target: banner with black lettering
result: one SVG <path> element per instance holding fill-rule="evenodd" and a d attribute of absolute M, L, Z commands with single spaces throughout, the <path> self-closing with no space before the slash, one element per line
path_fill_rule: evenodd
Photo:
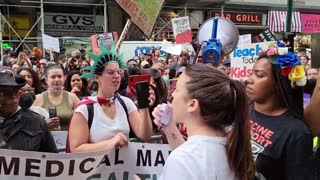
<path fill-rule="evenodd" d="M 134 175 L 138 175 L 143 180 L 156 180 L 159 176 L 171 149 L 168 145 L 160 144 L 136 143 L 131 142 L 127 147 L 119 149 L 108 150 L 99 152 L 87 153 L 59 154 L 22 151 L 8 150 L 0 150 L 0 179 L 21 180 L 31 180 L 35 179 L 58 180 L 65 179 L 72 180 L 96 180 L 100 179 L 113 180 L 130 180 L 134 179 Z"/>
<path fill-rule="evenodd" d="M 260 53 L 261 49 L 266 49 L 269 45 L 269 44 L 273 42 L 265 42 L 261 43 L 257 43 L 237 46 L 230 55 L 231 63 L 230 77 L 234 79 L 243 79 L 252 75 L 252 69 L 254 64 L 258 58 Z"/>

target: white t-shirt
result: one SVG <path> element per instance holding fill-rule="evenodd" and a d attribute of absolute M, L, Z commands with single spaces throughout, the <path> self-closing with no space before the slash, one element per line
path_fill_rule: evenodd
<path fill-rule="evenodd" d="M 118 100 L 117 98 L 115 101 L 116 110 L 116 114 L 114 119 L 113 120 L 108 117 L 104 112 L 102 108 L 99 103 L 94 103 L 93 106 L 94 111 L 93 120 L 90 130 L 90 135 L 89 142 L 91 143 L 95 143 L 99 142 L 113 138 L 116 134 L 120 132 L 124 133 L 128 138 L 129 136 L 130 128 L 126 113 L 124 109 Z M 122 96 L 120 96 L 126 105 L 129 114 L 132 112 L 137 110 L 136 106 L 132 100 L 126 97 Z M 75 112 L 80 112 L 88 121 L 88 113 L 87 106 L 85 104 L 78 106 L 75 110 Z M 92 97 L 88 97 L 88 98 L 97 102 L 97 97 L 95 96 L 90 96 Z"/>
<path fill-rule="evenodd" d="M 228 164 L 226 150 L 225 146 L 226 144 L 226 138 L 220 137 L 198 136 L 190 136 L 187 141 L 172 152 L 166 161 L 164 168 L 160 176 L 159 180 L 173 180 L 177 179 L 186 180 L 235 180 L 237 179 L 234 172 L 230 168 Z"/>

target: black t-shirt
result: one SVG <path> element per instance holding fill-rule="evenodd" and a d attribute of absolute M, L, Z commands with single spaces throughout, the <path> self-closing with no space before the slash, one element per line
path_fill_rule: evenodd
<path fill-rule="evenodd" d="M 312 155 L 312 137 L 311 132 L 308 127 L 303 121 L 296 118 L 288 111 L 278 116 L 269 116 L 258 112 L 251 108 L 251 139 L 253 155 L 256 161 L 256 170 L 264 176 L 268 180 L 306 180 L 311 179 Z"/>

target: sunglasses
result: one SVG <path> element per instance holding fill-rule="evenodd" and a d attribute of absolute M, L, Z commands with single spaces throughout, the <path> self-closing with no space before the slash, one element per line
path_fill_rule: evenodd
<path fill-rule="evenodd" d="M 122 76 L 124 75 L 124 70 L 120 69 L 118 70 L 106 69 L 102 72 L 111 76 L 114 76 L 115 74 L 116 73 Z"/>

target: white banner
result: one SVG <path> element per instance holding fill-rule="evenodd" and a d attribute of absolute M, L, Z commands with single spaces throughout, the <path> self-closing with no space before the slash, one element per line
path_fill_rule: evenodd
<path fill-rule="evenodd" d="M 231 64 L 230 77 L 234 79 L 242 79 L 248 77 L 253 74 L 252 73 L 252 69 L 254 64 L 258 58 L 260 52 L 262 48 L 267 48 L 268 46 L 271 42 L 265 42 L 261 43 L 257 43 L 246 45 L 241 45 L 235 48 L 231 54 L 230 53 Z"/>
<path fill-rule="evenodd" d="M 52 37 L 44 34 L 42 34 L 43 47 L 47 49 L 51 49 L 50 48 L 54 50 L 52 51 L 59 52 L 60 52 L 59 41 L 59 39 L 57 38 Z"/>
<path fill-rule="evenodd" d="M 135 174 L 139 176 L 142 180 L 146 179 L 150 179 L 154 180 L 158 179 L 167 158 L 171 150 L 168 145 L 160 144 L 134 143 L 130 142 L 127 148 L 90 153 L 58 154 L 8 150 L 0 150 L 0 179 L 21 180 L 34 180 L 38 179 L 55 180 L 67 179 L 70 180 L 96 180 L 100 179 L 113 180 L 132 180 Z"/>

